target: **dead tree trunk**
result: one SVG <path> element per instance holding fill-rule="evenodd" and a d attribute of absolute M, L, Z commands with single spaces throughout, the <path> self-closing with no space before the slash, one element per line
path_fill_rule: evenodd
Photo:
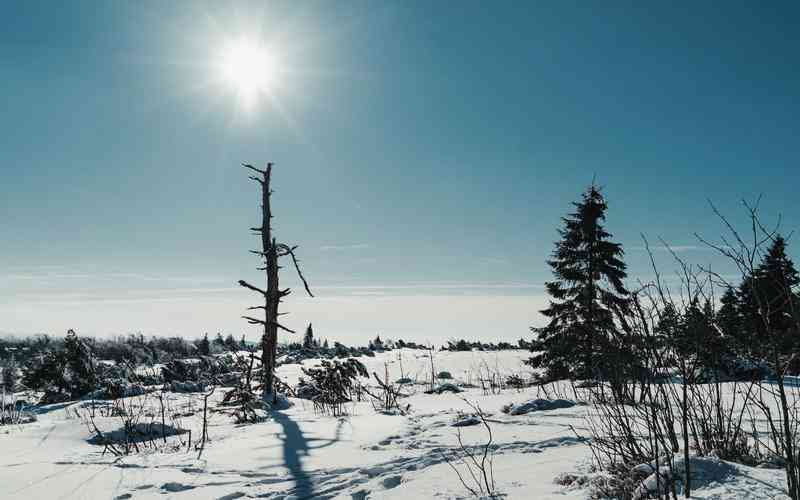
<path fill-rule="evenodd" d="M 299 263 L 294 253 L 295 247 L 277 243 L 272 233 L 271 221 L 272 217 L 270 198 L 272 193 L 270 186 L 272 163 L 268 163 L 266 169 L 262 170 L 249 165 L 242 165 L 257 173 L 249 178 L 260 184 L 261 192 L 262 225 L 250 229 L 261 236 L 261 250 L 250 251 L 262 257 L 263 266 L 257 269 L 266 272 L 266 290 L 254 286 L 241 279 L 238 284 L 262 295 L 263 305 L 252 306 L 247 310 L 264 310 L 264 319 L 247 316 L 242 316 L 251 324 L 257 324 L 263 326 L 262 341 L 262 374 L 263 394 L 265 399 L 270 395 L 277 397 L 274 390 L 274 373 L 276 357 L 277 333 L 279 328 L 290 333 L 296 332 L 278 323 L 279 305 L 283 297 L 289 295 L 290 289 L 279 290 L 279 271 L 278 258 L 289 255 L 308 295 L 314 297 L 299 267 Z"/>

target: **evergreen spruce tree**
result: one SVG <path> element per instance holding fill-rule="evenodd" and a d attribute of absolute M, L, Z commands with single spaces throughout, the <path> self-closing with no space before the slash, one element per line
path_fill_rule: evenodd
<path fill-rule="evenodd" d="M 707 300 L 701 305 L 699 299 L 695 298 L 691 302 L 683 315 L 678 332 L 672 344 L 676 356 L 685 379 L 694 379 L 702 375 L 705 382 L 712 376 L 719 379 L 725 348 L 722 339 L 714 325 L 715 314 L 711 303 Z"/>
<path fill-rule="evenodd" d="M 310 322 L 305 333 L 303 343 L 303 347 L 307 349 L 313 349 L 315 346 L 312 325 Z"/>
<path fill-rule="evenodd" d="M 619 364 L 616 354 L 603 357 L 610 352 L 616 335 L 615 315 L 626 315 L 628 308 L 628 292 L 621 281 L 626 277 L 626 266 L 622 259 L 624 252 L 621 245 L 610 241 L 612 235 L 603 229 L 607 204 L 598 187 L 591 185 L 583 195 L 581 202 L 573 203 L 577 211 L 562 219 L 565 227 L 559 231 L 561 237 L 549 262 L 555 279 L 545 285 L 551 298 L 549 307 L 541 312 L 550 320 L 545 327 L 531 329 L 538 335 L 531 348 L 537 352 L 529 361 L 530 366 L 546 369 L 549 376 L 555 378 L 569 377 L 584 378 L 607 375 L 615 363 Z"/>
<path fill-rule="evenodd" d="M 800 277 L 792 261 L 786 254 L 786 243 L 783 237 L 777 236 L 758 270 L 759 289 L 761 294 L 763 305 L 767 309 L 766 316 L 771 328 L 782 333 L 796 328 L 793 318 L 797 317 L 796 311 L 798 306 L 796 291 L 797 286 L 800 285 Z"/>
<path fill-rule="evenodd" d="M 233 351 L 237 350 L 238 346 L 238 344 L 232 334 L 228 334 L 225 339 L 225 346 L 228 350 Z"/>
<path fill-rule="evenodd" d="M 213 343 L 217 348 L 221 349 L 224 347 L 225 343 L 224 339 L 221 334 L 219 331 L 213 341 Z"/>
<path fill-rule="evenodd" d="M 668 302 L 660 313 L 659 317 L 654 329 L 653 341 L 656 349 L 661 350 L 675 345 L 678 336 L 679 338 L 682 319 L 680 314 L 672 303 Z M 674 360 L 667 360 L 667 363 L 674 364 Z"/>
<path fill-rule="evenodd" d="M 0 385 L 4 388 L 7 393 L 13 393 L 18 383 L 18 368 L 13 356 L 5 365 L 2 369 L 2 380 L 0 380 Z"/>
<path fill-rule="evenodd" d="M 739 292 L 743 326 L 747 331 L 747 345 L 756 350 L 770 349 L 785 354 L 800 346 L 800 341 L 796 321 L 800 314 L 800 302 L 797 296 L 796 289 L 800 283 L 800 277 L 792 261 L 786 254 L 786 242 L 783 237 L 777 236 L 755 272 L 743 281 Z"/>
<path fill-rule="evenodd" d="M 733 288 L 727 288 L 720 299 L 720 307 L 716 314 L 716 321 L 719 326 L 722 333 L 729 342 L 740 342 L 742 333 L 742 325 L 741 316 L 739 308 L 739 298 Z"/>
<path fill-rule="evenodd" d="M 207 356 L 211 354 L 211 348 L 207 333 L 205 333 L 203 338 L 198 342 L 198 348 L 199 354 L 203 356 Z"/>

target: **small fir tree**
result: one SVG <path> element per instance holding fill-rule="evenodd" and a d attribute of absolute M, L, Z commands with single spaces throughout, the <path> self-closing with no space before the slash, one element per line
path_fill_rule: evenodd
<path fill-rule="evenodd" d="M 227 350 L 233 351 L 237 350 L 238 347 L 238 343 L 235 339 L 232 334 L 228 334 L 225 339 L 225 346 Z"/>
<path fill-rule="evenodd" d="M 198 350 L 199 354 L 203 356 L 207 356 L 211 354 L 211 347 L 210 342 L 208 338 L 208 334 L 205 333 L 203 338 L 198 342 Z"/>
<path fill-rule="evenodd" d="M 315 343 L 312 326 L 310 322 L 306 330 L 304 337 L 303 343 L 303 347 L 307 349 L 314 349 Z"/>
<path fill-rule="evenodd" d="M 2 369 L 2 380 L 0 380 L 0 385 L 9 393 L 13 393 L 18 383 L 18 369 L 13 357 L 12 357 Z"/>

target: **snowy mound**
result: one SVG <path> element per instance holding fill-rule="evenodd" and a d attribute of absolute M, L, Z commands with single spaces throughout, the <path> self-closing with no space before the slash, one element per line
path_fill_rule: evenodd
<path fill-rule="evenodd" d="M 130 427 L 121 427 L 109 432 L 97 433 L 87 440 L 91 444 L 98 445 L 131 443 L 135 443 L 187 433 L 187 429 L 178 428 L 168 424 L 152 423 L 137 423 Z"/>
<path fill-rule="evenodd" d="M 632 469 L 632 473 L 650 473 L 641 482 L 633 497 L 635 500 L 649 498 L 660 489 L 662 496 L 667 490 L 667 485 L 674 480 L 681 481 L 685 470 L 685 463 L 683 457 L 675 457 L 673 471 L 665 463 L 660 461 L 657 474 L 654 464 L 650 463 L 640 464 Z M 736 475 L 736 468 L 732 465 L 713 456 L 706 457 L 690 457 L 691 484 L 692 488 L 696 489 L 722 482 L 731 478 Z M 679 485 L 679 492 L 682 491 L 682 485 Z"/>
<path fill-rule="evenodd" d="M 463 392 L 463 390 L 457 386 L 451 383 L 446 383 L 430 390 L 424 392 L 427 394 L 438 394 L 440 395 L 446 392 L 459 393 Z"/>

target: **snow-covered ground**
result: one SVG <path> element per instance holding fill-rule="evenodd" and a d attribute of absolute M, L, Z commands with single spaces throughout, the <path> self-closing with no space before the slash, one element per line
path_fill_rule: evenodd
<path fill-rule="evenodd" d="M 511 499 L 588 498 L 588 490 L 578 486 L 564 487 L 553 481 L 560 473 L 587 473 L 592 454 L 575 432 L 585 434 L 584 417 L 591 407 L 581 405 L 514 416 L 500 412 L 502 406 L 543 396 L 536 389 L 506 390 L 499 394 L 486 394 L 477 386 L 459 394 L 427 395 L 422 381 L 430 377 L 430 361 L 425 352 L 405 349 L 378 354 L 375 358 L 360 358 L 370 370 L 394 380 L 404 376 L 421 382 L 410 389 L 414 394 L 402 401 L 412 407 L 408 416 L 377 414 L 368 401 L 349 405 L 350 416 L 338 418 L 316 414 L 308 401 L 296 400 L 290 409 L 275 412 L 270 420 L 258 424 L 236 425 L 230 416 L 214 412 L 210 415 L 208 433 L 210 440 L 199 459 L 194 447 L 140 453 L 118 458 L 89 441 L 93 435 L 79 416 L 88 412 L 88 402 L 53 405 L 41 409 L 36 423 L 0 428 L 0 498 L 186 498 L 316 498 L 391 499 L 468 498 L 469 494 L 443 456 L 457 445 L 457 430 L 467 446 L 485 444 L 488 435 L 482 426 L 454 427 L 450 424 L 471 411 L 464 398 L 488 413 L 496 448 L 493 468 L 498 492 Z M 703 471 L 707 472 L 693 494 L 694 498 L 782 498 L 784 476 L 781 470 L 752 468 L 712 460 Z M 524 374 L 528 371 L 522 362 L 529 354 L 522 351 L 504 351 L 495 353 L 462 352 L 434 354 L 435 372 L 449 371 L 457 382 L 478 384 L 479 373 Z M 201 435 L 202 398 L 197 395 L 169 394 L 168 412 L 179 415 L 181 426 L 191 430 L 194 441 Z M 277 371 L 283 380 L 293 385 L 302 374 L 299 365 L 283 365 Z M 96 422 L 109 432 L 120 421 L 114 417 L 97 417 Z M 223 392 L 219 390 L 211 399 L 219 400 Z M 179 437 L 166 438 L 177 446 Z"/>

